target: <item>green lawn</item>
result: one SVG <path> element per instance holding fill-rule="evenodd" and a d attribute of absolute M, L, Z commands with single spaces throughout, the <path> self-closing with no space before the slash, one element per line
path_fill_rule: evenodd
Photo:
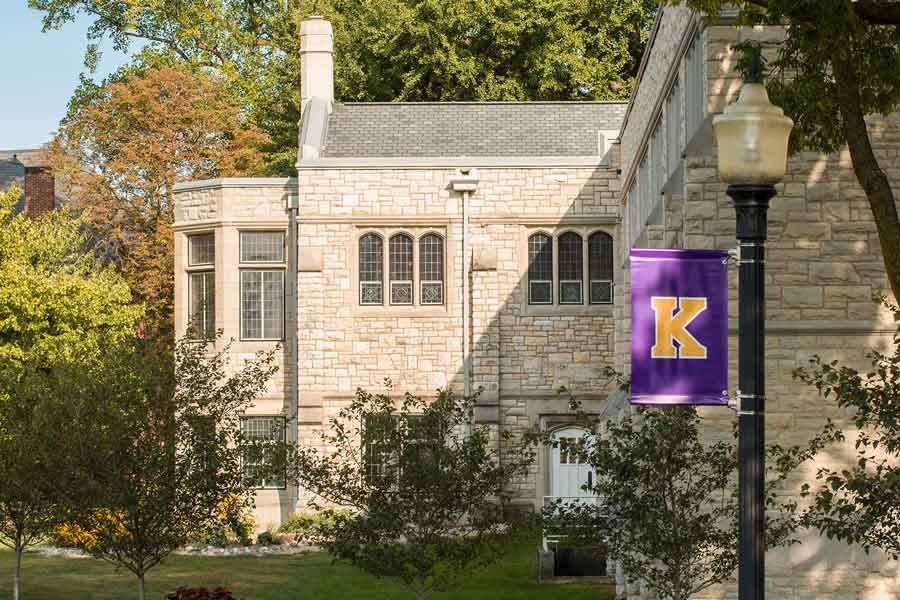
<path fill-rule="evenodd" d="M 407 598 L 400 587 L 389 581 L 377 580 L 347 565 L 334 565 L 324 553 L 289 556 L 245 557 L 215 557 L 173 556 L 147 575 L 147 600 L 160 600 L 179 585 L 230 586 L 237 596 L 253 600 L 389 600 Z M 26 554 L 23 560 L 23 600 L 128 600 L 137 597 L 135 579 L 131 574 L 94 559 L 70 559 Z M 603 586 L 580 584 L 537 584 L 535 580 L 535 546 L 519 547 L 501 563 L 471 578 L 460 589 L 432 596 L 436 600 L 606 600 L 613 598 L 611 590 Z M 0 549 L 0 600 L 11 598 L 12 552 Z"/>

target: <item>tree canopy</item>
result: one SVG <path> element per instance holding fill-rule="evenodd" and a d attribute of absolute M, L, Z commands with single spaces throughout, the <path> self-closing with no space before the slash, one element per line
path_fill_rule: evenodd
<path fill-rule="evenodd" d="M 141 306 L 134 305 L 126 282 L 111 268 L 102 266 L 95 258 L 85 222 L 65 210 L 51 212 L 37 219 L 31 219 L 12 211 L 20 191 L 14 188 L 0 197 L 0 378 L 16 378 L 27 361 L 48 364 L 57 359 L 89 356 L 97 352 L 103 342 L 125 339 L 133 334 L 138 319 L 143 313 Z"/>
<path fill-rule="evenodd" d="M 126 49 L 135 38 L 146 44 L 130 65 L 112 78 L 125 76 L 138 65 L 185 64 L 197 70 L 213 70 L 224 78 L 253 123 L 270 137 L 267 159 L 269 173 L 291 175 L 296 158 L 300 71 L 298 23 L 309 15 L 323 15 L 333 22 L 335 33 L 335 88 L 338 101 L 445 100 L 520 100 L 625 99 L 630 92 L 655 4 L 652 0 L 288 0 L 185 0 L 177 3 L 142 0 L 28 0 L 31 7 L 44 12 L 44 29 L 60 28 L 81 14 L 92 20 L 87 66 L 97 64 L 97 39 L 110 38 L 117 49 Z M 75 106 L 90 98 L 96 86 L 87 81 L 74 99 Z"/>
<path fill-rule="evenodd" d="M 223 78 L 173 67 L 155 67 L 132 72 L 122 80 L 100 87 L 64 122 L 51 148 L 50 163 L 57 177 L 66 182 L 68 200 L 90 226 L 90 233 L 104 257 L 114 263 L 127 281 L 136 299 L 146 305 L 146 328 L 152 337 L 159 332 L 171 337 L 173 327 L 174 259 L 172 224 L 174 217 L 173 186 L 180 181 L 218 177 L 260 174 L 263 169 L 259 148 L 267 138 L 245 120 L 242 109 L 227 92 Z"/>

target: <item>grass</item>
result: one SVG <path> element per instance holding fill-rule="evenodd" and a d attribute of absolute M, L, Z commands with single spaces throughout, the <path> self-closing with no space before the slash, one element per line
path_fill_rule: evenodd
<path fill-rule="evenodd" d="M 396 582 L 376 579 L 348 565 L 332 563 L 327 555 L 318 553 L 292 556 L 236 557 L 173 556 L 147 574 L 147 600 L 161 600 L 179 585 L 214 587 L 222 584 L 231 587 L 236 596 L 252 600 L 401 600 L 409 597 Z M 129 572 L 120 570 L 102 561 L 84 558 L 74 559 L 26 554 L 23 559 L 22 600 L 128 600 L 137 598 L 136 580 Z M 500 563 L 471 577 L 458 589 L 432 596 L 436 600 L 608 600 L 614 597 L 609 587 L 595 584 L 538 584 L 535 580 L 536 545 L 519 546 Z M 0 599 L 11 598 L 12 551 L 0 550 Z"/>

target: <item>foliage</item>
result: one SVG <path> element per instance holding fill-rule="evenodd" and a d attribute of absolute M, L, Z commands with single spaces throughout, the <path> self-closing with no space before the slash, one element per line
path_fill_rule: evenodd
<path fill-rule="evenodd" d="M 196 540 L 197 542 L 219 547 L 239 544 L 246 547 L 252 544 L 251 537 L 256 525 L 249 506 L 245 499 L 234 494 L 230 494 L 221 500 L 216 507 L 215 514 L 215 521 L 207 528 L 201 531 Z"/>
<path fill-rule="evenodd" d="M 278 529 L 279 533 L 295 535 L 295 539 L 301 540 L 312 539 L 319 537 L 323 531 L 329 528 L 333 528 L 337 523 L 337 519 L 352 516 L 349 511 L 333 510 L 326 512 L 316 512 L 304 514 L 296 514 L 291 516 L 288 520 L 284 521 Z"/>
<path fill-rule="evenodd" d="M 105 344 L 123 340 L 132 335 L 142 308 L 130 304 L 131 299 L 127 285 L 113 270 L 100 266 L 93 256 L 83 222 L 66 211 L 55 211 L 34 220 L 12 213 L 20 191 L 15 187 L 0 195 L 0 483 L 0 542 L 15 550 L 16 563 L 13 575 L 13 597 L 19 597 L 21 555 L 25 548 L 43 541 L 60 519 L 61 507 L 53 486 L 70 475 L 63 457 L 77 456 L 81 440 L 67 437 L 67 424 L 55 421 L 53 416 L 66 413 L 65 396 L 52 396 L 44 373 L 58 361 L 76 361 L 87 366 L 98 359 Z"/>
<path fill-rule="evenodd" d="M 291 175 L 296 160 L 300 70 L 298 22 L 309 15 L 323 15 L 333 21 L 335 32 L 335 90 L 339 101 L 442 100 L 518 100 L 625 99 L 630 91 L 655 5 L 651 0 L 386 0 L 257 0 L 191 0 L 175 3 L 152 0 L 28 0 L 31 7 L 44 12 L 44 30 L 59 28 L 83 14 L 92 21 L 88 39 L 112 38 L 116 49 L 126 49 L 132 37 L 147 44 L 137 57 L 137 65 L 188 64 L 198 70 L 212 70 L 222 75 L 253 121 L 270 139 L 268 162 L 272 173 Z M 76 105 L 91 97 L 97 85 L 86 81 L 73 99 Z M 90 46 L 86 62 L 90 67 L 96 60 L 96 46 Z M 127 75 L 135 66 L 128 66 L 119 75 Z"/>
<path fill-rule="evenodd" d="M 889 354 L 874 349 L 869 352 L 872 368 L 865 374 L 835 361 L 827 362 L 818 356 L 811 359 L 810 365 L 795 372 L 797 378 L 815 387 L 826 398 L 833 398 L 839 407 L 850 412 L 852 425 L 856 428 L 855 445 L 856 460 L 854 465 L 839 472 L 826 468 L 819 469 L 817 475 L 820 485 L 814 495 L 814 504 L 803 517 L 807 524 L 817 528 L 829 537 L 860 544 L 866 550 L 877 548 L 900 561 L 900 443 L 900 330 L 893 336 L 893 351 Z M 895 305 L 894 314 L 900 318 Z"/>
<path fill-rule="evenodd" d="M 737 566 L 738 536 L 738 508 L 736 484 L 737 450 L 733 440 L 704 440 L 700 425 L 702 420 L 694 407 L 668 407 L 652 409 L 640 408 L 634 414 L 606 422 L 605 430 L 584 439 L 584 444 L 575 450 L 581 460 L 591 465 L 597 474 L 592 488 L 584 487 L 602 500 L 597 503 L 557 503 L 544 511 L 550 527 L 556 527 L 577 546 L 603 549 L 620 561 L 628 576 L 642 581 L 660 597 L 685 600 L 731 576 Z M 768 548 L 791 544 L 798 525 L 796 501 L 781 497 L 780 489 L 797 465 L 811 457 L 825 442 L 817 437 L 808 449 L 769 447 L 770 470 L 766 488 L 765 540 Z"/>
<path fill-rule="evenodd" d="M 94 258 L 84 222 L 65 210 L 55 211 L 34 220 L 12 211 L 20 192 L 14 187 L 0 197 L 0 375 L 4 383 L 11 382 L 19 375 L 27 362 L 45 365 L 57 360 L 85 359 L 98 353 L 102 342 L 122 340 L 133 334 L 136 322 L 143 312 L 140 307 L 131 305 L 131 297 L 126 283 L 111 269 L 101 266 Z M 5 392 L 0 389 L 0 400 Z"/>
<path fill-rule="evenodd" d="M 89 438 L 103 459 L 86 471 L 77 467 L 83 475 L 68 486 L 94 486 L 100 491 L 91 502 L 74 507 L 77 525 L 92 534 L 92 543 L 80 546 L 92 555 L 129 570 L 137 576 L 141 595 L 145 573 L 178 548 L 220 523 L 242 513 L 241 505 L 249 500 L 251 483 L 245 479 L 240 458 L 248 446 L 240 432 L 239 415 L 262 393 L 275 370 L 273 352 L 262 354 L 238 370 L 229 366 L 230 343 L 212 353 L 206 345 L 181 340 L 176 346 L 174 367 L 165 355 L 156 354 L 152 342 L 114 347 L 97 369 L 85 371 L 62 366 L 57 369 L 61 381 L 73 381 L 68 397 L 78 404 L 85 398 L 103 409 Z M 101 509 L 117 518 L 95 518 Z"/>
<path fill-rule="evenodd" d="M 217 587 L 211 592 L 206 588 L 193 588 L 179 587 L 175 592 L 166 596 L 166 600 L 239 600 L 231 595 L 231 590 L 226 587 Z"/>
<path fill-rule="evenodd" d="M 312 447 L 301 447 L 291 461 L 292 471 L 303 487 L 329 505 L 345 509 L 328 508 L 312 539 L 336 557 L 377 576 L 397 578 L 411 594 L 422 600 L 436 591 L 448 589 L 501 556 L 518 528 L 503 522 L 502 501 L 512 483 L 525 473 L 533 458 L 529 449 L 505 453 L 500 463 L 496 445 L 485 426 L 467 430 L 475 399 L 461 400 L 442 390 L 432 402 L 407 394 L 397 402 L 387 393 L 374 395 L 359 389 L 354 400 L 342 409 L 322 435 L 322 447 L 334 449 L 324 454 Z"/>
<path fill-rule="evenodd" d="M 733 0 L 665 0 L 670 4 L 684 4 L 712 15 L 734 4 L 740 7 L 739 24 L 761 24 L 776 27 L 786 26 L 784 39 L 772 43 L 771 75 L 767 86 L 774 102 L 796 121 L 791 144 L 793 150 L 809 149 L 832 153 L 847 144 L 857 179 L 865 192 L 878 229 L 881 249 L 894 297 L 900 298 L 900 223 L 893 191 L 885 171 L 891 164 L 879 163 L 866 117 L 875 114 L 888 115 L 900 105 L 900 31 L 900 4 L 881 0 Z"/>
<path fill-rule="evenodd" d="M 64 123 L 52 144 L 49 161 L 58 177 L 67 182 L 67 196 L 74 208 L 83 213 L 103 258 L 114 262 L 129 283 L 136 298 L 147 306 L 145 330 L 150 337 L 173 336 L 174 258 L 172 223 L 174 218 L 173 186 L 180 181 L 218 177 L 257 174 L 263 170 L 259 148 L 267 138 L 247 122 L 239 105 L 228 95 L 223 78 L 179 68 L 147 68 L 101 88 Z"/>
<path fill-rule="evenodd" d="M 275 545 L 279 543 L 278 539 L 274 533 L 268 530 L 260 533 L 257 537 L 257 544 L 261 546 L 268 546 Z"/>
<path fill-rule="evenodd" d="M 130 535 L 124 527 L 122 513 L 116 514 L 107 509 L 99 509 L 92 514 L 85 516 L 81 522 L 64 522 L 55 528 L 55 538 L 64 546 L 80 548 L 89 551 L 98 545 L 101 536 L 110 534 L 117 539 L 124 539 Z"/>

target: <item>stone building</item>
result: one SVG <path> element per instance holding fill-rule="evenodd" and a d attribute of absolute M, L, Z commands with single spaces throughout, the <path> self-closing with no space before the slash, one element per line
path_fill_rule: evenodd
<path fill-rule="evenodd" d="M 302 24 L 303 111 L 296 179 L 224 179 L 183 183 L 176 187 L 176 326 L 181 332 L 192 319 L 202 336 L 222 328 L 238 361 L 283 342 L 282 371 L 243 421 L 249 433 L 263 436 L 284 419 L 290 439 L 309 445 L 359 386 L 378 391 L 388 376 L 400 392 L 428 395 L 447 385 L 460 392 L 483 389 L 475 417 L 498 431 L 517 431 L 538 424 L 563 438 L 580 436 L 558 387 L 567 385 L 594 415 L 614 415 L 628 406 L 608 393 L 602 368 L 613 365 L 627 372 L 629 345 L 627 247 L 733 248 L 735 216 L 717 176 L 711 120 L 740 89 L 731 45 L 747 37 L 778 36 L 778 30 L 735 30 L 725 14 L 719 23 L 707 23 L 685 8 L 661 8 L 629 103 L 566 102 L 337 104 L 333 99 L 331 26 L 316 17 Z M 821 427 L 825 416 L 840 418 L 837 409 L 791 379 L 791 371 L 814 353 L 862 364 L 866 347 L 890 342 L 892 323 L 870 298 L 887 287 L 874 224 L 845 152 L 831 156 L 804 154 L 793 158 L 770 214 L 768 278 L 768 429 L 771 442 L 800 443 Z M 769 597 L 789 599 L 810 597 L 884 599 L 900 596 L 897 567 L 882 557 L 808 535 L 801 545 L 769 554 Z M 544 452 L 517 492 L 517 502 L 538 509 L 546 497 L 577 496 L 588 471 L 554 451 Z M 305 504 L 303 491 L 265 480 L 256 497 L 260 524 L 275 524 Z M 874 122 L 873 135 L 887 169 L 900 167 L 900 120 L 894 115 Z M 725 408 L 703 411 L 712 428 L 728 429 L 735 415 Z M 621 597 L 644 597 L 640 586 L 616 572 Z M 294 212 L 299 223 L 296 259 L 286 239 Z M 822 458 L 836 466 L 850 455 L 837 448 Z M 736 289 L 732 280 L 730 313 L 737 318 Z M 730 596 L 724 588 L 709 591 L 710 599 Z M 732 373 L 736 373 L 736 341 L 732 335 Z"/>

